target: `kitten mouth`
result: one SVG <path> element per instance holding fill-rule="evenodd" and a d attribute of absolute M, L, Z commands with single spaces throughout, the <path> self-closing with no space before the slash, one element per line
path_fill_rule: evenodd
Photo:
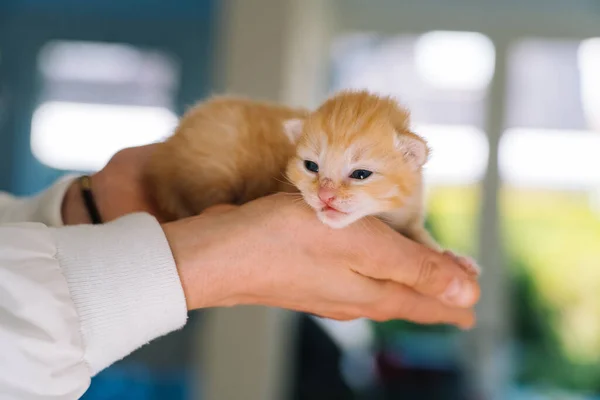
<path fill-rule="evenodd" d="M 317 209 L 317 217 L 326 225 L 330 227 L 335 229 L 342 228 L 346 226 L 354 220 L 352 212 L 347 212 L 341 211 L 335 208 L 328 205 L 324 205 Z"/>
<path fill-rule="evenodd" d="M 347 213 L 339 210 L 329 205 L 325 205 L 321 210 L 321 212 L 328 213 L 328 214 L 331 213 L 348 214 Z"/>

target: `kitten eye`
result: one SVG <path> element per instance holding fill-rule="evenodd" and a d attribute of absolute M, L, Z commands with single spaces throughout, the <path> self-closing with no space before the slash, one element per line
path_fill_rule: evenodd
<path fill-rule="evenodd" d="M 372 175 L 372 171 L 371 171 L 360 169 L 353 171 L 351 175 L 350 174 L 350 178 L 354 179 L 361 180 L 365 179 Z"/>
<path fill-rule="evenodd" d="M 317 173 L 319 172 L 319 168 L 317 164 L 314 162 L 307 160 L 305 160 L 304 163 L 305 168 L 309 171 L 314 172 L 312 173 Z"/>

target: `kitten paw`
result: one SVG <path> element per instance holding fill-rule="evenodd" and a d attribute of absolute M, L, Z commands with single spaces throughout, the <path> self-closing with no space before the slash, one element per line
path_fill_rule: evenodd
<path fill-rule="evenodd" d="M 481 275 L 481 268 L 473 258 L 459 255 L 449 250 L 445 250 L 442 254 L 448 255 L 454 259 L 467 273 L 477 276 Z"/>

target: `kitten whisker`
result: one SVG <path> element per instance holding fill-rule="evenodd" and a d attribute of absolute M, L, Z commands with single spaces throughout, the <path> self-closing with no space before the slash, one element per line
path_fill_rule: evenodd
<path fill-rule="evenodd" d="M 294 204 L 302 203 L 306 205 L 307 207 L 308 205 L 304 200 L 301 196 L 301 198 L 295 199 L 294 200 Z"/>
<path fill-rule="evenodd" d="M 277 177 L 274 177 L 272 178 L 279 182 L 285 184 L 289 184 L 293 186 L 295 186 L 293 182 L 287 177 L 288 176 L 284 174 L 280 175 L 282 176 L 284 180 L 282 180 Z"/>
<path fill-rule="evenodd" d="M 273 177 L 273 179 L 280 183 L 284 183 L 285 184 L 290 182 L 286 182 L 276 177 Z"/>

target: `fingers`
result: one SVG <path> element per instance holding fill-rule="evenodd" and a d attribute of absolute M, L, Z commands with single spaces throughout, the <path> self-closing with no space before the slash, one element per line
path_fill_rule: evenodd
<path fill-rule="evenodd" d="M 415 291 L 421 294 L 438 298 L 449 305 L 467 308 L 473 306 L 479 298 L 480 289 L 472 273 L 468 272 L 454 257 L 438 253 L 415 242 L 398 235 L 397 252 L 394 258 L 399 261 L 392 263 L 388 260 L 382 261 L 381 265 L 385 265 L 384 270 L 377 271 L 377 279 L 391 280 L 410 287 Z"/>
<path fill-rule="evenodd" d="M 464 256 L 457 255 L 457 254 L 449 250 L 444 250 L 444 254 L 449 256 L 455 260 L 468 273 L 474 277 L 481 276 L 481 268 L 473 258 Z"/>
<path fill-rule="evenodd" d="M 475 315 L 473 310 L 469 309 L 452 307 L 439 301 L 434 298 L 418 293 L 408 287 L 392 282 L 382 283 L 382 297 L 377 304 L 372 306 L 366 312 L 367 316 L 372 319 L 379 321 L 385 321 L 395 319 L 401 319 L 423 324 L 449 324 L 458 326 L 464 329 L 469 329 L 473 327 L 475 323 Z"/>
<path fill-rule="evenodd" d="M 376 231 L 361 228 L 358 224 L 353 235 L 348 242 L 346 249 L 353 259 L 359 260 L 355 270 L 365 276 L 381 280 L 390 280 L 407 286 L 424 295 L 435 297 L 449 305 L 467 308 L 473 306 L 479 298 L 480 288 L 473 274 L 461 265 L 460 261 L 450 255 L 446 255 L 418 243 L 386 227 Z"/>
<path fill-rule="evenodd" d="M 475 325 L 476 317 L 472 309 L 459 308 L 450 306 L 434 298 L 418 293 L 404 285 L 393 282 L 380 282 L 361 277 L 359 282 L 355 282 L 351 285 L 355 288 L 356 293 L 370 294 L 353 304 L 348 302 L 336 303 L 319 303 L 318 307 L 306 307 L 302 304 L 297 304 L 291 308 L 320 317 L 343 321 L 351 320 L 359 318 L 365 318 L 381 322 L 393 320 L 404 320 L 420 324 L 444 324 L 457 326 L 463 329 L 470 329 Z"/>

